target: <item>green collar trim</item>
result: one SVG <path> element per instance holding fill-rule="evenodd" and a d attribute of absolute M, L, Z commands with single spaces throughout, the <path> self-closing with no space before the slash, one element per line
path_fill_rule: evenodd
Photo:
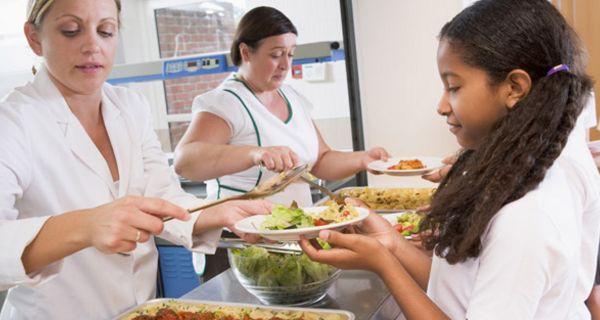
<path fill-rule="evenodd" d="M 257 144 L 260 148 L 262 146 L 261 137 L 255 120 L 251 112 L 239 95 L 237 94 L 233 91 L 229 89 L 222 89 L 227 92 L 228 92 L 236 97 L 240 102 L 244 108 L 250 118 L 257 137 Z M 255 186 L 257 186 L 260 182 L 262 175 L 262 171 L 259 171 L 259 173 Z"/>
<path fill-rule="evenodd" d="M 288 99 L 281 89 L 278 89 L 278 92 L 283 99 L 285 100 L 288 110 L 288 118 L 283 122 L 286 124 L 288 124 L 291 120 L 293 115 L 293 111 L 291 107 L 291 105 Z"/>
<path fill-rule="evenodd" d="M 291 121 L 293 115 L 293 111 L 290 104 L 289 100 L 280 88 L 277 91 L 279 95 L 283 98 L 286 103 L 288 111 L 288 116 L 284 123 L 287 124 Z M 257 99 L 258 102 L 262 104 L 262 103 L 251 88 L 247 85 L 247 83 L 241 80 L 234 77 L 227 80 L 231 81 L 235 81 L 240 83 L 243 84 L 246 89 L 251 92 L 253 96 Z"/>

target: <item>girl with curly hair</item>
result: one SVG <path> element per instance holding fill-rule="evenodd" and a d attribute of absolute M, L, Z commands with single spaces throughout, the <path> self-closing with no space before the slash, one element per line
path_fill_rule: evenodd
<path fill-rule="evenodd" d="M 585 65 L 579 39 L 557 10 L 546 0 L 480 0 L 460 13 L 441 29 L 437 60 L 439 71 L 445 89 L 438 106 L 438 113 L 446 118 L 450 130 L 464 149 L 448 174 L 442 181 L 422 225 L 430 231 L 423 241 L 424 246 L 434 252 L 432 259 L 409 244 L 381 218 L 372 214 L 357 230 L 359 234 L 345 234 L 325 230 L 319 236 L 334 246 L 333 250 L 319 250 L 303 239 L 302 246 L 312 259 L 341 267 L 366 269 L 378 273 L 386 283 L 407 319 L 589 319 L 590 315 L 584 303 L 592 288 L 600 233 L 600 204 L 599 177 L 577 120 L 591 90 L 591 80 L 582 72 Z"/>

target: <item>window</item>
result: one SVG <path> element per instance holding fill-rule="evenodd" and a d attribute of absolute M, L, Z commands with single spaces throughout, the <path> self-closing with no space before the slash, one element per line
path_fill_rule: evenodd
<path fill-rule="evenodd" d="M 0 97 L 6 95 L 12 88 L 22 85 L 32 78 L 32 67 L 40 63 L 41 59 L 34 54 L 29 47 L 23 32 L 23 25 L 25 21 L 27 1 L 23 0 L 17 1 L 4 1 L 0 3 L 0 11 L 3 15 L 0 19 L 0 61 L 5 62 L 0 70 Z"/>
<path fill-rule="evenodd" d="M 236 24 L 247 10 L 260 5 L 274 6 L 283 12 L 294 22 L 299 31 L 298 44 L 325 41 L 343 41 L 340 5 L 337 0 L 303 0 L 254 1 L 226 0 L 219 1 L 161 0 L 129 0 L 123 2 L 123 20 L 125 25 L 122 31 L 125 62 L 130 63 L 142 62 L 194 54 L 225 52 L 229 51 Z M 218 86 L 230 74 L 225 73 L 192 77 L 184 77 L 172 80 L 132 83 L 128 85 L 146 95 L 154 109 L 155 127 L 165 151 L 170 152 L 174 149 L 191 120 L 191 106 L 194 97 Z M 310 83 L 302 79 L 293 79 L 290 74 L 286 81 L 303 94 L 314 104 L 313 118 L 328 143 L 335 149 L 352 149 L 352 140 L 345 61 L 327 63 L 328 81 Z"/>

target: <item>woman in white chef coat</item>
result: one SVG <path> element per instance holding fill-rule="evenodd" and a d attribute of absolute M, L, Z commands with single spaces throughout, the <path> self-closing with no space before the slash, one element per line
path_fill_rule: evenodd
<path fill-rule="evenodd" d="M 426 247 L 435 251 L 431 259 L 403 239 L 385 220 L 373 214 L 357 229 L 363 234 L 344 234 L 332 231 L 322 231 L 319 237 L 333 245 L 333 250 L 319 250 L 304 239 L 300 244 L 312 259 L 345 268 L 363 268 L 379 273 L 408 319 L 590 319 L 590 314 L 584 303 L 593 286 L 600 233 L 600 179 L 577 120 L 589 96 L 592 83 L 577 60 L 580 49 L 576 34 L 552 4 L 544 0 L 480 0 L 464 10 L 442 28 L 437 56 L 438 68 L 445 90 L 438 105 L 438 113 L 446 118 L 452 132 L 464 149 L 434 195 L 429 213 L 424 217 L 423 228 L 433 231 L 422 239 Z"/>
<path fill-rule="evenodd" d="M 291 65 L 296 46 L 297 30 L 290 20 L 278 10 L 270 7 L 257 7 L 247 12 L 238 25 L 231 48 L 231 59 L 240 69 L 215 89 L 195 98 L 193 103 L 194 117 L 187 131 L 176 148 L 175 171 L 188 179 L 207 181 L 208 198 L 220 198 L 245 192 L 276 173 L 307 162 L 312 168 L 311 172 L 317 177 L 329 180 L 337 180 L 366 169 L 368 162 L 379 159 L 387 159 L 388 153 L 381 147 L 359 152 L 340 152 L 331 149 L 322 138 L 311 117 L 312 104 L 302 95 L 284 82 Z M 309 185 L 301 182 L 293 184 L 284 191 L 269 198 L 273 202 L 289 205 L 293 199 L 303 206 L 312 205 Z"/>
<path fill-rule="evenodd" d="M 200 204 L 196 198 L 182 191 L 174 174 L 170 171 L 153 130 L 148 104 L 140 95 L 125 88 L 114 87 L 105 83 L 114 61 L 118 41 L 120 0 L 31 0 L 28 19 L 24 28 L 27 39 L 33 51 L 44 58 L 44 63 L 31 82 L 14 90 L 0 102 L 0 229 L 0 290 L 9 290 L 0 319 L 108 319 L 129 308 L 154 297 L 157 271 L 157 253 L 152 235 L 157 235 L 195 251 L 213 253 L 222 228 L 252 213 L 267 213 L 270 208 L 265 201 L 241 202 L 216 207 L 189 216 L 182 207 L 192 207 Z M 163 224 L 161 218 L 167 215 L 178 219 Z"/>

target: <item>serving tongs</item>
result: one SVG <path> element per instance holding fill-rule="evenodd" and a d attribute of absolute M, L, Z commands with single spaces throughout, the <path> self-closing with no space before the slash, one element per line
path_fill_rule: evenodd
<path fill-rule="evenodd" d="M 246 248 L 250 246 L 255 246 L 263 248 L 270 252 L 288 254 L 302 254 L 302 250 L 297 243 L 283 243 L 279 242 L 275 243 L 268 243 L 260 242 L 252 244 L 246 242 L 242 239 L 236 238 L 221 238 L 218 245 L 219 248 L 231 248 L 242 249 Z"/>
<path fill-rule="evenodd" d="M 187 209 L 188 213 L 192 213 L 204 209 L 232 200 L 242 200 L 263 198 L 274 194 L 283 190 L 290 184 L 299 178 L 300 176 L 308 171 L 308 164 L 304 164 L 282 172 L 265 181 L 244 194 L 227 197 L 193 208 Z M 163 222 L 165 222 L 173 219 L 171 216 L 163 218 Z"/>
<path fill-rule="evenodd" d="M 344 198 L 334 193 L 330 190 L 314 181 L 315 178 L 309 173 L 305 173 L 300 176 L 300 179 L 307 183 L 311 186 L 318 189 L 318 190 L 327 195 L 330 199 L 334 201 L 339 205 L 344 205 L 345 203 Z"/>

